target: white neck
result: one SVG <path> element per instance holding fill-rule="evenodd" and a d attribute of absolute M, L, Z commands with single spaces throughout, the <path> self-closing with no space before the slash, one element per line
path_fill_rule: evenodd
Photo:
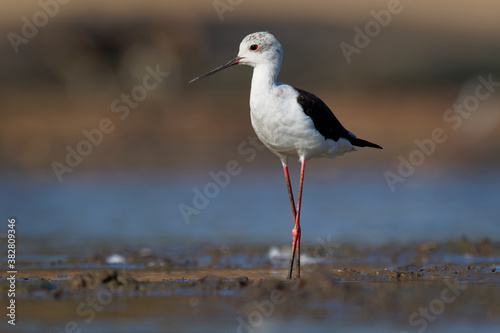
<path fill-rule="evenodd" d="M 254 67 L 251 86 L 251 97 L 268 93 L 276 87 L 276 81 L 280 68 L 279 64 L 273 63 L 265 63 L 263 64 L 259 64 Z"/>

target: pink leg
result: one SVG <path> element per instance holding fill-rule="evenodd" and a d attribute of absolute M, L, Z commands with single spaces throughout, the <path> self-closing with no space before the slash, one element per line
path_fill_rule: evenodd
<path fill-rule="evenodd" d="M 305 165 L 305 161 L 306 160 L 302 159 L 301 164 L 301 173 L 299 187 L 299 194 L 297 205 L 297 209 L 295 209 L 295 205 L 293 197 L 293 194 L 289 177 L 288 169 L 284 161 L 283 164 L 291 204 L 294 217 L 294 228 L 292 231 L 293 240 L 292 243 L 292 248 L 290 261 L 288 277 L 290 279 L 292 278 L 293 266 L 294 261 L 295 257 L 295 253 L 297 252 L 297 278 L 300 278 L 300 241 L 301 237 L 300 218 L 300 213 L 302 193 L 304 175 Z"/>
<path fill-rule="evenodd" d="M 289 195 L 290 202 L 292 210 L 294 221 L 295 221 L 296 212 L 295 208 L 295 204 L 292 189 L 289 174 L 288 168 L 286 163 L 285 162 L 281 162 L 283 163 L 283 167 L 286 179 L 287 187 Z"/>
<path fill-rule="evenodd" d="M 285 175 L 290 202 L 294 220 L 294 224 L 295 223 L 296 217 L 296 213 L 295 204 L 293 196 L 293 193 L 290 180 L 288 169 L 286 162 L 282 160 L 283 167 Z M 289 270 L 288 278 L 291 279 L 293 269 L 293 265 L 295 253 L 295 239 L 294 237 L 292 244 L 292 250 L 290 259 Z"/>
<path fill-rule="evenodd" d="M 301 171 L 299 187 L 299 191 L 297 205 L 296 215 L 295 222 L 295 226 L 292 232 L 295 244 L 291 251 L 294 251 L 296 246 L 297 252 L 297 278 L 300 278 L 300 244 L 301 238 L 300 217 L 301 205 L 302 195 L 303 183 L 305 167 L 305 161 L 306 160 L 302 159 L 301 164 Z"/>

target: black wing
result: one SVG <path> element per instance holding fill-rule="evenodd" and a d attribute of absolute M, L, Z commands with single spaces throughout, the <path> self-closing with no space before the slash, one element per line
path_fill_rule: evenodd
<path fill-rule="evenodd" d="M 297 98 L 298 103 L 300 104 L 305 114 L 311 118 L 317 131 L 327 139 L 331 139 L 337 142 L 341 138 L 347 139 L 352 145 L 360 147 L 370 147 L 382 149 L 379 145 L 360 139 L 356 138 L 352 133 L 345 129 L 325 103 L 319 98 L 313 94 L 303 90 L 295 88 L 299 94 Z"/>

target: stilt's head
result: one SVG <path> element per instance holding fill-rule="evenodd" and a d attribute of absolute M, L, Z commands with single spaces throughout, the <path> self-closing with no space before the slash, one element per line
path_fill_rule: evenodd
<path fill-rule="evenodd" d="M 281 65 L 283 51 L 281 45 L 273 35 L 267 32 L 257 32 L 246 36 L 240 44 L 239 52 L 236 58 L 233 59 L 221 66 L 213 70 L 190 81 L 190 83 L 203 78 L 207 77 L 233 65 L 241 64 L 253 67 L 263 64 L 267 64 L 279 68 Z"/>
<path fill-rule="evenodd" d="M 238 55 L 241 58 L 240 63 L 254 67 L 260 64 L 268 63 L 281 65 L 283 51 L 281 45 L 273 35 L 267 32 L 258 32 L 246 36 L 241 43 Z"/>

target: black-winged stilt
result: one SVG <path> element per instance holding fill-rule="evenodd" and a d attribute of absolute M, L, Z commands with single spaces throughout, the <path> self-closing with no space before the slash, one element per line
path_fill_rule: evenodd
<path fill-rule="evenodd" d="M 288 274 L 288 279 L 292 278 L 294 258 L 297 252 L 297 278 L 300 278 L 300 241 L 301 237 L 300 216 L 305 163 L 310 158 L 328 157 L 332 158 L 342 155 L 347 152 L 356 151 L 356 147 L 370 147 L 382 149 L 379 145 L 360 139 L 344 128 L 324 102 L 313 94 L 276 81 L 282 62 L 282 46 L 273 35 L 267 32 L 258 32 L 246 36 L 241 43 L 237 57 L 215 69 L 190 81 L 190 83 L 208 76 L 234 65 L 247 65 L 254 68 L 251 86 L 250 100 L 251 122 L 257 135 L 267 148 L 281 159 L 285 175 L 294 221 L 292 249 Z M 287 164 L 288 156 L 298 157 L 301 164 L 301 170 L 297 206 L 295 204 Z"/>

